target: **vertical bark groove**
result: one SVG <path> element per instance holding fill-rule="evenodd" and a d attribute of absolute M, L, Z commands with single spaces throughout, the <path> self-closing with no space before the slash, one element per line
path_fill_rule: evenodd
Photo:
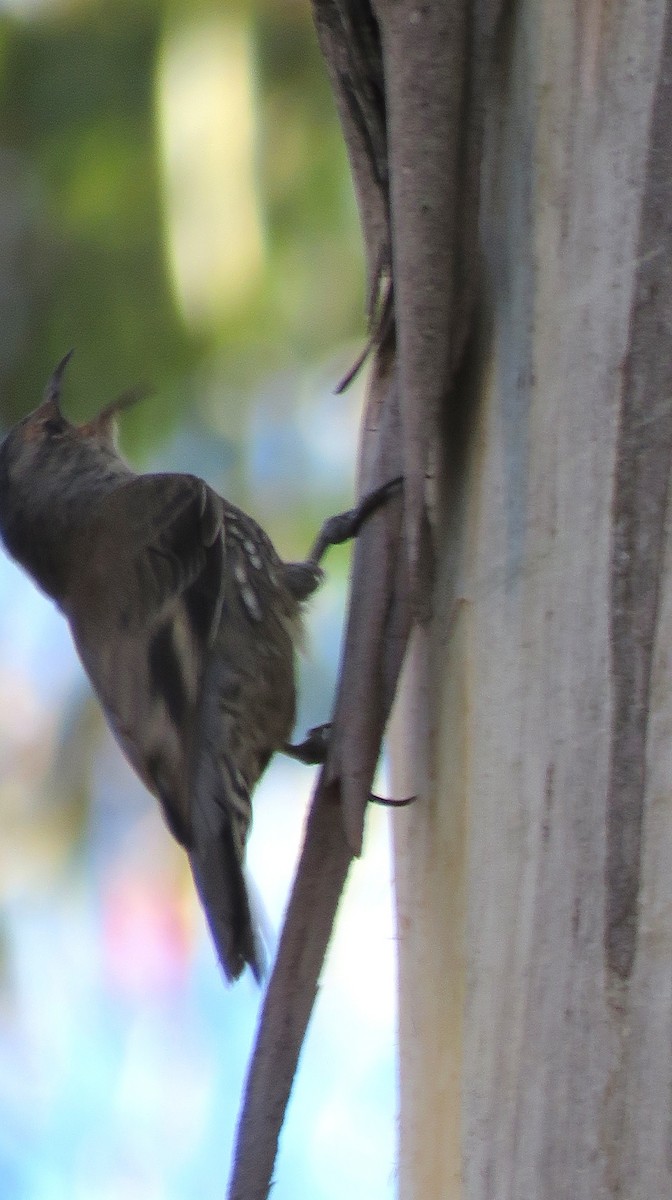
<path fill-rule="evenodd" d="M 643 197 L 637 274 L 628 346 L 623 368 L 614 487 L 611 599 L 611 651 L 614 688 L 608 805 L 606 926 L 605 938 L 608 967 L 624 980 L 631 974 L 637 945 L 642 819 L 646 781 L 646 749 L 650 710 L 652 655 L 657 623 L 672 447 L 672 276 L 672 44 L 670 15 L 668 10 L 652 113 L 646 180 Z"/>

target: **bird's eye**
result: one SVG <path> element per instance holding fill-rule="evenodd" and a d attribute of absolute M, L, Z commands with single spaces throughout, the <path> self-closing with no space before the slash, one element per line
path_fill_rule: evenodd
<path fill-rule="evenodd" d="M 55 418 L 51 418 L 43 422 L 42 429 L 48 436 L 52 437 L 61 434 L 63 431 L 63 422 Z"/>

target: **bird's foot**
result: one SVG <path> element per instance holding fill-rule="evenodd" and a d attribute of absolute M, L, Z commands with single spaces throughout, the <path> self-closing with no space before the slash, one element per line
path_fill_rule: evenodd
<path fill-rule="evenodd" d="M 282 751 L 289 756 L 307 765 L 321 765 L 325 763 L 332 726 L 330 722 L 310 728 L 307 737 L 299 744 L 286 743 Z M 396 808 L 407 806 L 415 801 L 417 797 L 413 796 L 401 799 L 385 798 L 371 792 L 369 801 L 383 806 Z"/>

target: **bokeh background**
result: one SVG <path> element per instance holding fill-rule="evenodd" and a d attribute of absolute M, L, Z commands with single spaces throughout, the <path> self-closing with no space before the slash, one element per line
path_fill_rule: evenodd
<path fill-rule="evenodd" d="M 306 0 L 0 0 L 0 429 L 36 405 L 55 362 L 74 345 L 63 401 L 68 416 L 83 420 L 129 384 L 149 384 L 153 394 L 123 418 L 122 448 L 139 469 L 192 469 L 263 522 L 284 557 L 302 557 L 324 516 L 351 503 L 362 382 L 337 398 L 332 388 L 362 348 L 364 297 L 360 237 L 344 151 Z M 156 810 L 112 743 L 75 658 L 63 619 L 0 552 L 0 1200 L 207 1200 L 224 1194 L 239 1100 L 261 995 L 248 974 L 233 990 L 223 986 L 181 851 L 171 842 Z M 275 1200 L 377 1200 L 395 1193 L 394 942 L 386 816 L 370 813 L 364 857 L 352 873 L 285 1127 L 274 1189 Z M 258 790 L 248 859 L 272 940 L 278 931 L 300 844 L 313 772 L 278 758 Z M 339 550 L 328 559 L 329 579 L 310 610 L 307 654 L 302 661 L 298 731 L 327 718 L 336 677 L 348 557 Z"/>

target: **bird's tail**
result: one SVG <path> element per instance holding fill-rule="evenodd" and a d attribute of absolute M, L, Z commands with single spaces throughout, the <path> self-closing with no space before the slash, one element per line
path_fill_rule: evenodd
<path fill-rule="evenodd" d="M 248 963 L 258 981 L 262 979 L 265 958 L 249 898 L 243 867 L 245 841 L 251 813 L 249 792 L 241 773 L 233 770 L 226 756 L 206 745 L 201 750 L 193 780 L 191 808 L 191 834 L 189 854 L 193 875 L 224 973 L 229 981 L 237 980 Z"/>
<path fill-rule="evenodd" d="M 264 972 L 264 952 L 253 915 L 242 865 L 237 849 L 230 820 L 224 820 L 216 836 L 203 840 L 196 838 L 190 853 L 192 872 L 224 973 L 229 981 L 236 981 L 248 963 L 257 981 L 261 982 Z"/>

